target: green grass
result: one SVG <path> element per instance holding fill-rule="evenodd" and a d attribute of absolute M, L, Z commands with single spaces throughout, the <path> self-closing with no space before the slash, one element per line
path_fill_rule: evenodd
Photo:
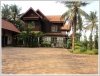
<path fill-rule="evenodd" d="M 80 49 L 77 49 L 75 50 L 71 53 L 80 54 L 86 54 L 93 55 L 97 55 L 98 53 L 98 49 L 88 50 L 84 51 L 80 51 Z"/>

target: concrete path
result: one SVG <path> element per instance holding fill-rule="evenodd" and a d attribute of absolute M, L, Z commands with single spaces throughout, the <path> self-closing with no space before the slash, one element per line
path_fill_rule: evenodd
<path fill-rule="evenodd" d="M 3 50 L 2 53 L 2 61 L 3 63 L 2 68 L 2 72 L 6 74 L 97 74 L 98 70 L 98 55 L 92 55 L 78 54 L 74 54 L 70 53 L 67 49 L 59 48 L 17 48 L 11 47 L 7 47 L 2 49 Z"/>

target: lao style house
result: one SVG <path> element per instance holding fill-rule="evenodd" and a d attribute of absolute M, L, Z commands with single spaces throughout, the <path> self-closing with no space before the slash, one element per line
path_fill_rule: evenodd
<path fill-rule="evenodd" d="M 10 22 L 6 20 L 2 19 L 2 46 L 8 46 L 13 44 L 14 43 L 15 43 L 13 39 L 16 34 L 20 33 L 20 31 L 14 26 L 16 25 L 14 25 Z"/>
<path fill-rule="evenodd" d="M 29 8 L 23 15 L 22 13 L 21 20 L 23 20 L 25 22 L 25 26 L 27 29 L 28 24 L 32 23 L 30 24 L 33 25 L 33 31 L 35 32 L 39 32 L 40 31 L 44 33 L 44 34 L 43 38 L 42 38 L 44 42 L 49 43 L 52 45 L 50 46 L 57 47 L 64 47 L 66 42 L 67 34 L 66 36 L 66 31 L 67 31 L 71 30 L 69 29 L 68 28 L 64 26 L 64 20 L 60 18 L 62 17 L 58 15 L 46 16 L 39 10 L 36 10 L 36 12 L 33 8 Z"/>

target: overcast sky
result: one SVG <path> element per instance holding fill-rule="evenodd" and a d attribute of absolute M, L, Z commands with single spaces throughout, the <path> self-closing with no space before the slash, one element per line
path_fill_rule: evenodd
<path fill-rule="evenodd" d="M 23 13 L 31 7 L 33 7 L 34 10 L 39 9 L 46 15 L 61 15 L 68 9 L 64 6 L 65 5 L 61 3 L 56 1 L 1 1 L 1 5 L 6 4 L 14 4 L 19 5 L 17 6 L 22 8 L 21 13 Z M 81 8 L 88 13 L 91 11 L 97 11 L 97 14 L 100 14 L 98 13 L 99 11 L 99 1 L 93 1 L 85 7 Z"/>

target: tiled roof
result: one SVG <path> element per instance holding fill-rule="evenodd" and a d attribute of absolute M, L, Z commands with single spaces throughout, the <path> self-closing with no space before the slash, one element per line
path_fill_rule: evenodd
<path fill-rule="evenodd" d="M 8 30 L 19 33 L 20 31 L 15 27 L 16 26 L 11 23 L 12 22 L 5 21 L 7 20 L 2 19 L 2 28 Z"/>
<path fill-rule="evenodd" d="M 72 30 L 71 29 L 71 26 L 66 24 L 64 24 L 61 28 L 61 30 L 68 31 Z"/>
<path fill-rule="evenodd" d="M 61 15 L 52 15 L 50 16 L 45 16 L 47 17 L 49 21 L 54 22 L 63 22 L 65 20 L 61 19 Z"/>

